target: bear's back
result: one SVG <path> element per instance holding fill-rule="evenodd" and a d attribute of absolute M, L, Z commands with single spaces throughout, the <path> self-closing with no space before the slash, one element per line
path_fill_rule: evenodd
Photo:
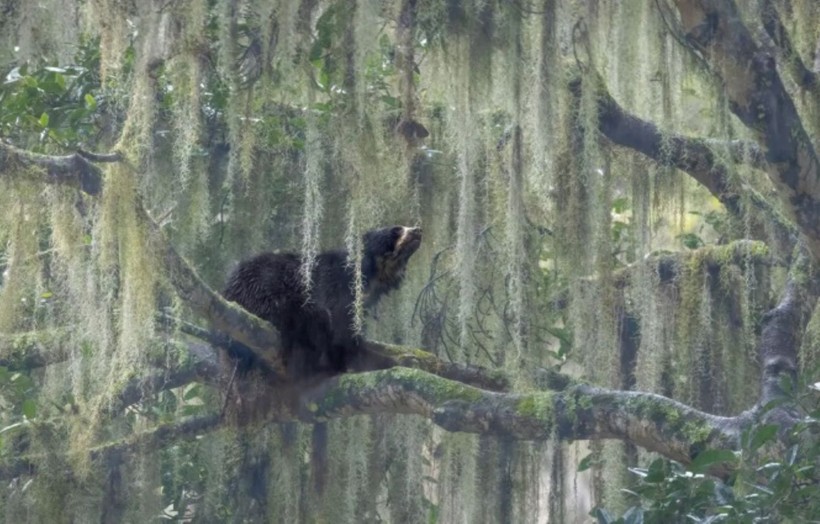
<path fill-rule="evenodd" d="M 320 309 L 334 310 L 340 306 L 347 308 L 353 295 L 353 274 L 347 262 L 347 253 L 343 251 L 332 251 L 318 254 L 312 269 L 312 281 L 310 289 L 307 293 L 300 273 L 301 261 L 300 255 L 293 253 L 263 253 L 244 261 L 231 273 L 223 293 L 226 299 L 236 302 L 247 310 L 279 327 L 282 317 L 294 313 L 296 309 L 306 311 L 308 303 Z"/>
<path fill-rule="evenodd" d="M 285 308 L 297 303 L 301 294 L 301 284 L 299 278 L 300 259 L 297 255 L 289 253 L 263 253 L 240 263 L 230 276 L 223 292 L 225 298 L 234 302 L 263 319 L 278 325 L 278 320 Z"/>

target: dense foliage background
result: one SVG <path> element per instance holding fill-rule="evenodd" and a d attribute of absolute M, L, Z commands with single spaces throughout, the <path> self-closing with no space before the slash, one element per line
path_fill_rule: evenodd
<path fill-rule="evenodd" d="M 681 1 L 264 0 L 0 0 L 0 377 L 1 511 L 8 522 L 263 522 L 529 522 L 642 521 L 819 519 L 816 426 L 820 323 L 812 291 L 800 296 L 803 309 L 793 341 L 800 379 L 778 381 L 778 399 L 760 394 L 765 361 L 760 331 L 792 282 L 813 290 L 815 256 L 809 219 L 780 206 L 785 191 L 773 173 L 792 160 L 762 124 L 773 117 L 766 98 L 742 108 L 737 98 L 765 87 L 745 80 L 747 48 L 722 48 L 740 64 L 735 74 L 711 46 L 716 35 L 749 30 L 749 46 L 774 56 L 770 70 L 782 76 L 800 125 L 780 130 L 803 146 L 795 163 L 816 198 L 820 125 L 820 4 L 808 0 L 708 1 L 703 25 L 689 26 L 699 9 Z M 363 231 L 396 223 L 423 226 L 424 240 L 402 288 L 365 317 L 360 298 L 355 306 L 367 338 L 426 351 L 443 362 L 485 367 L 506 377 L 510 390 L 520 394 L 552 388 L 552 372 L 608 388 L 659 393 L 702 411 L 732 417 L 756 405 L 755 417 L 730 451 L 698 448 L 713 428 L 694 424 L 676 429 L 693 443 L 684 465 L 644 450 L 629 439 L 570 442 L 557 422 L 549 438 L 522 440 L 503 431 L 452 432 L 432 410 L 425 419 L 399 407 L 313 424 L 288 413 L 246 423 L 232 419 L 219 341 L 202 333 L 213 327 L 181 289 L 156 238 L 166 239 L 211 288 L 219 290 L 234 263 L 263 250 L 301 251 L 306 265 L 323 249 L 347 248 L 356 264 Z M 105 160 L 81 182 L 43 179 L 41 166 L 16 152 L 69 156 L 79 150 L 84 163 Z M 775 425 L 764 413 L 786 403 L 799 424 Z M 522 400 L 516 407 L 524 416 L 550 410 Z"/>

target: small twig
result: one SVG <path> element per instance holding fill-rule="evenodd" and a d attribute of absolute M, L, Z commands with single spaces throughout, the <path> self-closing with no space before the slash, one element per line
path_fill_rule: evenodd
<path fill-rule="evenodd" d="M 239 359 L 236 359 L 232 374 L 225 393 L 225 397 L 220 413 L 220 418 L 224 418 L 229 400 L 230 400 L 232 388 L 233 387 L 239 365 Z"/>

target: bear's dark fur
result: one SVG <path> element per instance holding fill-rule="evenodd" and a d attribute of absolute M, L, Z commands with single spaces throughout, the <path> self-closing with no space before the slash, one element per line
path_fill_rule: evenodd
<path fill-rule="evenodd" d="M 323 252 L 317 256 L 312 271 L 312 286 L 307 294 L 300 274 L 301 256 L 293 253 L 263 253 L 241 263 L 231 275 L 223 293 L 226 298 L 237 303 L 261 318 L 272 323 L 281 333 L 285 362 L 290 374 L 301 375 L 328 370 L 335 373 L 343 372 L 357 356 L 361 338 L 353 330 L 355 271 L 348 263 L 348 253 L 344 251 Z M 365 308 L 373 307 L 381 297 L 401 284 L 409 257 L 418 249 L 421 241 L 421 229 L 396 226 L 367 232 L 364 236 L 361 267 Z M 243 369 L 251 368 L 254 363 L 248 354 L 236 354 Z"/>

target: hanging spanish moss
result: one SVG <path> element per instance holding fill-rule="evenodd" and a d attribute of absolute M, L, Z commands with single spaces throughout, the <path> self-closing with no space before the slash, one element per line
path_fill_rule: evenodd
<path fill-rule="evenodd" d="M 475 284 L 473 280 L 476 262 L 475 257 L 477 242 L 478 226 L 476 222 L 476 173 L 478 156 L 476 138 L 465 132 L 479 125 L 472 112 L 471 97 L 467 95 L 470 91 L 462 72 L 457 79 L 462 83 L 452 90 L 461 94 L 455 102 L 457 109 L 450 122 L 452 137 L 457 149 L 457 173 L 460 180 L 458 216 L 456 234 L 456 246 L 459 289 L 459 297 L 458 316 L 461 342 L 466 342 L 469 321 L 475 299 Z M 469 42 L 464 40 L 459 43 L 462 56 Z"/>
<path fill-rule="evenodd" d="M 525 352 L 526 337 L 525 300 L 524 296 L 526 283 L 524 265 L 528 257 L 524 247 L 525 212 L 523 198 L 524 170 L 522 124 L 522 89 L 523 63 L 522 22 L 519 11 L 509 8 L 506 24 L 509 49 L 507 58 L 510 100 L 510 112 L 512 119 L 510 154 L 507 174 L 508 178 L 508 188 L 506 226 L 506 237 L 507 273 L 506 278 L 509 295 L 511 332 L 513 345 L 517 349 L 519 360 Z"/>
<path fill-rule="evenodd" d="M 171 520 L 321 522 L 582 522 L 595 502 L 619 507 L 626 468 L 646 458 L 620 444 L 528 443 L 444 432 L 425 419 L 401 415 L 356 416 L 315 425 L 295 423 L 223 428 L 153 450 L 130 450 L 100 466 L 87 451 L 188 416 L 221 415 L 230 399 L 219 382 L 198 379 L 177 388 L 156 387 L 201 344 L 157 316 L 198 321 L 167 281 L 160 253 L 152 253 L 140 208 L 214 290 L 238 261 L 264 251 L 299 252 L 304 286 L 309 287 L 319 252 L 345 248 L 351 268 L 361 266 L 363 232 L 396 224 L 424 227 L 424 241 L 409 264 L 403 286 L 366 312 L 361 273 L 355 270 L 354 331 L 369 339 L 421 348 L 447 361 L 503 370 L 521 392 L 534 387 L 533 369 L 553 368 L 601 386 L 661 393 L 716 413 L 736 414 L 756 393 L 755 327 L 770 298 L 769 254 L 751 244 L 731 245 L 730 239 L 759 233 L 752 201 L 741 201 L 741 220 L 730 219 L 718 201 L 679 172 L 611 143 L 601 134 L 603 94 L 661 130 L 661 164 L 670 159 L 674 136 L 703 135 L 725 168 L 731 188 L 771 186 L 762 170 L 734 166 L 728 144 L 744 138 L 722 89 L 680 44 L 676 14 L 666 2 L 429 0 L 263 0 L 144 2 L 46 0 L 7 3 L 0 25 L 0 61 L 11 85 L 22 64 L 71 64 L 77 48 L 92 49 L 96 89 L 83 108 L 100 107 L 99 137 L 82 136 L 82 148 L 119 151 L 125 161 L 103 165 L 104 185 L 98 197 L 17 179 L 0 183 L 0 333 L 46 333 L 63 342 L 48 356 L 58 363 L 24 375 L 36 392 L 36 413 L 12 399 L 1 427 L 30 426 L 32 467 L 42 472 L 30 487 L 12 485 L 0 497 L 5 520 L 55 522 Z M 820 39 L 818 3 L 772 0 L 741 5 L 744 17 L 763 19 L 766 8 L 789 12 L 796 56 L 812 56 Z M 813 89 L 795 102 L 813 140 L 820 136 L 820 103 Z M 24 144 L 40 152 L 65 154 L 65 145 L 37 128 Z M 814 317 L 804 341 L 804 367 L 817 364 L 820 320 Z M 123 407 L 122 392 L 140 389 L 141 401 Z M 3 436 L 3 452 L 16 453 L 14 438 Z M 576 467 L 590 452 L 595 459 L 587 472 Z"/>
<path fill-rule="evenodd" d="M 4 248 L 4 263 L 3 286 L 0 298 L 0 329 L 10 332 L 15 329 L 28 327 L 19 325 L 19 319 L 22 313 L 31 307 L 35 298 L 33 288 L 24 286 L 24 283 L 36 281 L 38 268 L 37 257 L 37 239 L 30 227 L 31 222 L 36 220 L 36 208 L 26 204 L 22 199 L 16 202 L 8 201 L 13 211 L 10 215 L 13 219 L 5 224 L 7 233 L 6 242 Z M 33 188 L 17 188 L 16 195 L 33 194 Z"/>
<path fill-rule="evenodd" d="M 306 289 L 310 289 L 312 285 L 312 271 L 320 246 L 320 230 L 321 222 L 324 211 L 324 199 L 322 193 L 321 184 L 324 177 L 324 149 L 316 127 L 315 118 L 309 117 L 307 121 L 306 142 L 305 141 L 306 161 L 304 175 L 304 207 L 302 219 L 302 240 L 301 251 L 302 255 L 301 270 L 302 279 Z"/>
<path fill-rule="evenodd" d="M 203 162 L 201 139 L 203 130 L 202 91 L 201 87 L 206 80 L 201 56 L 196 51 L 185 53 L 176 59 L 181 63 L 172 65 L 169 69 L 169 73 L 174 76 L 169 81 L 167 89 L 171 91 L 168 95 L 172 100 L 172 115 L 171 122 L 174 127 L 172 154 L 174 161 L 175 178 L 179 180 L 179 185 L 173 193 L 180 202 L 182 209 L 174 211 L 179 215 L 181 227 L 187 235 L 196 238 L 202 238 L 207 232 L 210 225 L 210 190 Z M 198 1 L 189 6 L 185 12 L 181 40 L 187 48 L 194 50 L 203 45 L 206 38 L 205 29 L 208 13 L 205 1 Z"/>

